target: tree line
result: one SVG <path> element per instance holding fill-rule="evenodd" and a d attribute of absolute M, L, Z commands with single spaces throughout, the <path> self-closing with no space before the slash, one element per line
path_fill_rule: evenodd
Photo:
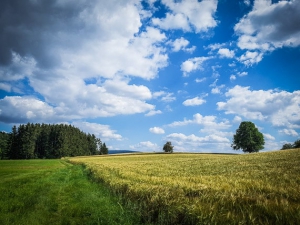
<path fill-rule="evenodd" d="M 11 133 L 0 132 L 0 149 L 1 159 L 33 159 L 38 158 L 42 159 L 44 158 L 51 159 L 65 157 L 102 154 L 108 154 L 108 150 L 105 143 L 101 143 L 103 142 L 93 134 L 86 134 L 79 129 L 73 126 L 64 124 L 43 124 L 35 123 L 37 124 L 28 123 L 26 124 L 19 125 L 19 127 L 13 126 Z"/>
<path fill-rule="evenodd" d="M 300 139 L 299 139 L 297 140 L 293 143 L 294 144 L 288 143 L 284 144 L 281 149 L 282 150 L 292 149 L 296 148 L 300 148 Z"/>

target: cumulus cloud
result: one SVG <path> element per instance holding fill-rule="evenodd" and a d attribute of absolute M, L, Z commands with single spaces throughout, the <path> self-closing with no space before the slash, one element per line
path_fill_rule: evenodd
<path fill-rule="evenodd" d="M 250 87 L 243 87 L 238 85 L 226 91 L 225 95 L 227 98 L 227 102 L 217 102 L 218 110 L 224 110 L 226 114 L 235 114 L 251 120 L 266 120 L 272 123 L 273 126 L 281 127 L 287 129 L 300 129 L 300 91 L 289 92 L 285 91 L 269 90 L 250 90 Z"/>
<path fill-rule="evenodd" d="M 235 54 L 233 50 L 229 50 L 228 48 L 222 48 L 218 50 L 218 55 L 219 53 L 220 57 L 225 58 L 232 58 L 236 55 Z"/>
<path fill-rule="evenodd" d="M 254 64 L 257 64 L 259 62 L 263 59 L 263 53 L 248 51 L 242 55 L 238 60 L 248 66 L 250 66 Z"/>
<path fill-rule="evenodd" d="M 153 17 L 152 22 L 154 25 L 158 25 L 161 28 L 166 30 L 173 29 L 181 29 L 184 31 L 191 31 L 190 26 L 187 18 L 184 14 L 180 13 L 175 14 L 167 13 L 165 18 L 164 19 L 154 18 Z"/>
<path fill-rule="evenodd" d="M 156 107 L 146 102 L 152 98 L 151 92 L 146 86 L 130 84 L 131 77 L 139 77 L 146 80 L 155 78 L 159 70 L 167 65 L 168 57 L 160 43 L 166 41 L 166 35 L 157 28 L 146 27 L 141 31 L 142 8 L 135 0 L 117 1 L 91 1 L 83 0 L 74 5 L 69 1 L 55 1 L 50 3 L 31 1 L 14 1 L 4 1 L 0 7 L 8 13 L 2 14 L 0 25 L 2 29 L 0 35 L 0 75 L 1 89 L 7 91 L 22 92 L 22 86 L 19 91 L 14 84 L 14 89 L 11 82 L 20 82 L 26 79 L 33 90 L 41 96 L 40 100 L 26 96 L 2 99 L 2 106 L 5 102 L 6 108 L 0 107 L 2 114 L 2 120 L 13 121 L 18 121 L 25 116 L 24 111 L 28 110 L 33 112 L 32 117 L 42 117 L 41 112 L 33 106 L 42 103 L 47 108 L 46 112 L 48 116 L 50 108 L 53 112 L 51 117 L 74 119 L 103 117 L 124 114 L 129 114 L 153 112 Z M 165 100 L 171 100 L 173 96 L 165 96 Z M 4 113 L 14 110 L 17 112 L 10 114 Z M 13 102 L 17 100 L 18 104 L 14 106 Z M 13 116 L 19 114 L 23 116 Z"/>
<path fill-rule="evenodd" d="M 145 113 L 145 116 L 153 116 L 158 114 L 162 114 L 162 111 L 160 110 L 153 110 L 149 111 L 146 115 Z"/>
<path fill-rule="evenodd" d="M 235 75 L 231 75 L 230 78 L 230 80 L 236 80 L 236 76 Z"/>
<path fill-rule="evenodd" d="M 160 147 L 156 144 L 149 141 L 142 141 L 144 142 L 139 142 L 139 143 L 134 145 L 130 145 L 130 149 L 138 151 L 159 151 L 160 149 Z"/>
<path fill-rule="evenodd" d="M 217 117 L 215 116 L 203 116 L 199 113 L 193 115 L 193 119 L 188 120 L 188 119 L 185 118 L 183 121 L 176 121 L 168 125 L 168 126 L 173 127 L 190 125 L 191 124 L 195 124 L 204 126 L 206 128 L 223 130 L 221 129 L 227 129 L 231 127 L 231 126 L 228 120 L 224 120 L 224 121 L 218 123 L 216 120 L 217 120 Z"/>
<path fill-rule="evenodd" d="M 295 137 L 299 135 L 297 131 L 293 129 L 283 129 L 278 131 L 281 133 L 289 136 L 294 136 Z"/>
<path fill-rule="evenodd" d="M 201 1 L 193 0 L 185 1 L 163 0 L 162 3 L 171 11 L 167 13 L 165 18 L 156 18 L 152 19 L 152 23 L 158 26 L 163 29 L 181 29 L 184 31 L 189 31 L 193 30 L 197 33 L 205 31 L 216 26 L 217 24 L 216 20 L 214 19 L 214 15 L 217 9 L 217 0 L 207 1 Z"/>
<path fill-rule="evenodd" d="M 202 66 L 203 62 L 204 62 L 210 58 L 208 57 L 194 57 L 196 58 L 191 58 L 185 61 L 181 64 L 181 71 L 183 72 L 183 76 L 188 76 L 189 74 L 190 73 L 196 70 L 202 70 L 203 68 Z"/>
<path fill-rule="evenodd" d="M 4 122 L 13 123 L 39 122 L 43 122 L 45 121 L 50 122 L 54 122 L 58 120 L 64 120 L 63 116 L 56 113 L 54 108 L 46 103 L 32 97 L 8 96 L 7 95 L 4 99 L 0 99 L 0 121 Z"/>
<path fill-rule="evenodd" d="M 116 133 L 116 131 L 111 129 L 109 125 L 104 125 L 96 123 L 85 122 L 79 121 L 75 121 L 71 123 L 76 127 L 81 128 L 79 129 L 87 133 L 93 134 L 98 137 L 103 141 L 112 140 L 122 140 L 122 136 L 121 135 Z"/>
<path fill-rule="evenodd" d="M 234 28 L 235 32 L 239 37 L 238 42 L 238 46 L 242 49 L 253 51 L 272 51 L 277 48 L 285 47 L 295 47 L 300 45 L 300 2 L 297 0 L 285 1 L 281 1 L 272 4 L 272 0 L 255 0 L 252 10 L 237 23 Z M 260 60 L 256 60 L 253 62 L 257 62 Z"/>
<path fill-rule="evenodd" d="M 207 100 L 203 100 L 205 99 L 199 97 L 195 97 L 195 98 L 185 100 L 183 103 L 183 105 L 188 106 L 195 106 L 204 104 L 206 101 Z"/>
<path fill-rule="evenodd" d="M 248 72 L 238 72 L 237 75 L 241 77 L 249 75 L 248 74 Z"/>
<path fill-rule="evenodd" d="M 239 116 L 235 116 L 233 120 L 233 123 L 238 123 L 242 122 L 242 118 Z"/>
<path fill-rule="evenodd" d="M 266 133 L 263 133 L 264 138 L 267 140 L 273 140 L 274 142 L 275 139 L 276 138 L 271 135 Z"/>
<path fill-rule="evenodd" d="M 202 142 L 217 142 L 226 143 L 230 142 L 227 138 L 216 136 L 218 135 L 209 135 L 204 137 L 200 137 L 193 134 L 189 135 L 187 135 L 180 133 L 173 133 L 169 135 L 168 134 L 167 138 L 174 139 L 176 139 L 181 140 L 187 142 L 185 141 L 197 142 L 201 143 Z"/>
<path fill-rule="evenodd" d="M 149 129 L 150 132 L 156 134 L 164 134 L 165 133 L 164 129 L 163 129 L 159 127 L 153 127 Z"/>
<path fill-rule="evenodd" d="M 229 151 L 230 149 L 230 141 L 228 138 L 212 134 L 202 137 L 193 134 L 189 135 L 186 135 L 182 133 L 172 133 L 166 136 L 166 140 L 171 141 L 174 146 L 174 151 L 189 151 L 187 152 L 195 151 L 200 152 L 198 151 L 205 152 L 216 152 L 221 151 L 219 152 Z"/>
<path fill-rule="evenodd" d="M 182 37 L 180 38 L 179 38 L 173 41 L 174 42 L 169 42 L 169 43 L 172 47 L 172 51 L 177 52 L 181 50 L 191 53 L 196 49 L 196 46 L 193 46 L 189 48 L 186 46 L 188 46 L 190 42 L 184 38 Z"/>

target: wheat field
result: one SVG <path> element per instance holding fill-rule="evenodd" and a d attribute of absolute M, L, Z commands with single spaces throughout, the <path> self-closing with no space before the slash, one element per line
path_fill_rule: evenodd
<path fill-rule="evenodd" d="M 84 164 L 96 180 L 106 184 L 114 193 L 118 195 L 124 204 L 135 209 L 141 224 L 297 224 L 300 220 L 300 149 L 292 150 L 236 155 L 214 154 L 145 154 L 110 156 L 84 157 L 70 158 L 69 161 L 76 164 Z"/>

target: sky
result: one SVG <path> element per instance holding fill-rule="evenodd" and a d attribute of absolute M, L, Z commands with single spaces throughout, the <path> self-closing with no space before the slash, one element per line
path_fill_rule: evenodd
<path fill-rule="evenodd" d="M 1 0 L 0 5 L 0 130 L 10 132 L 13 125 L 28 123 L 70 124 L 88 133 L 93 133 L 105 143 L 110 150 L 161 151 L 165 142 L 171 141 L 175 152 L 199 152 L 230 153 L 234 152 L 231 147 L 233 136 L 242 121 L 252 121 L 263 135 L 265 140 L 264 151 L 278 150 L 286 143 L 292 143 L 300 137 L 300 0 L 285 1 L 263 0 L 163 0 L 159 1 L 153 0 L 76 0 Z"/>

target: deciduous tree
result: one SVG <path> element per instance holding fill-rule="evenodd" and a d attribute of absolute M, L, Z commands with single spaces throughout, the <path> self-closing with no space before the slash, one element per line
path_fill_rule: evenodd
<path fill-rule="evenodd" d="M 167 143 L 163 146 L 164 153 L 165 152 L 173 153 L 173 147 L 171 143 L 172 142 L 167 141 L 169 142 L 165 142 Z"/>
<path fill-rule="evenodd" d="M 236 133 L 233 137 L 233 141 L 232 145 L 231 145 L 234 150 L 238 150 L 241 149 L 245 152 L 253 153 L 254 152 L 259 152 L 259 150 L 263 149 L 265 144 L 263 134 L 260 132 L 258 130 L 255 126 L 255 124 L 249 121 L 244 121 L 243 123 L 242 121 L 239 127 L 236 131 Z"/>

